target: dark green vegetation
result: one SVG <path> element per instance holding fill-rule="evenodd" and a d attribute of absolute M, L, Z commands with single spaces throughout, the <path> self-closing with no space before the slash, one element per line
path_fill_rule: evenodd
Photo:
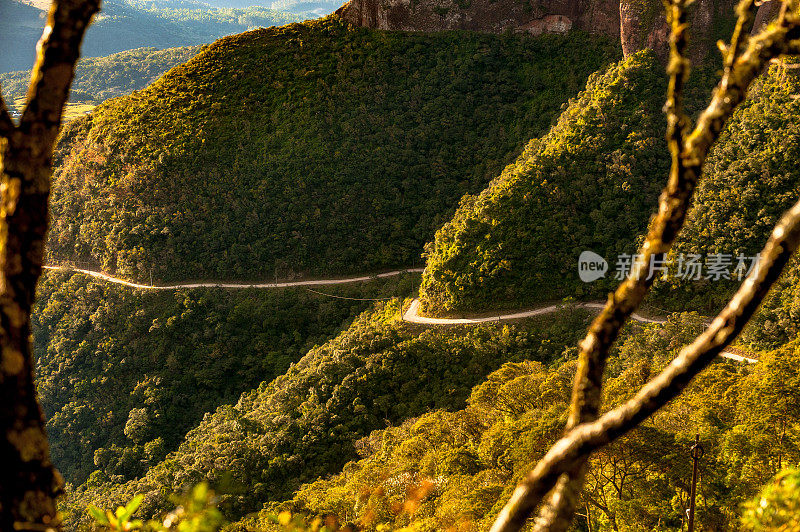
<path fill-rule="evenodd" d="M 102 11 L 89 29 L 82 47 L 82 56 L 87 57 L 104 56 L 118 52 L 143 47 L 165 48 L 209 43 L 223 36 L 238 33 L 256 28 L 284 24 L 300 20 L 299 16 L 260 7 L 240 9 L 214 8 L 191 3 L 186 7 L 165 7 L 154 2 L 143 2 L 120 0 L 108 0 L 103 3 Z M 0 73 L 27 69 L 32 66 L 35 55 L 35 45 L 41 35 L 44 24 L 44 12 L 18 0 L 0 0 L 0 66 Z"/>
<path fill-rule="evenodd" d="M 663 67 L 651 52 L 640 52 L 590 78 L 586 90 L 570 102 L 554 127 L 544 137 L 530 141 L 523 154 L 480 194 L 463 198 L 456 215 L 437 232 L 435 241 L 426 248 L 428 259 L 421 295 L 425 309 L 432 312 L 512 306 L 567 296 L 594 296 L 614 285 L 613 273 L 603 280 L 588 286 L 579 281 L 577 267 L 579 253 L 588 249 L 607 257 L 636 252 L 635 236 L 643 232 L 668 168 L 663 118 L 664 80 Z"/>
<path fill-rule="evenodd" d="M 101 105 L 91 116 L 71 123 L 62 136 L 52 200 L 53 224 L 48 245 L 51 259 L 89 261 L 126 277 L 163 280 L 248 279 L 365 272 L 412 264 L 436 228 L 450 216 L 463 193 L 479 191 L 512 158 L 529 138 L 546 130 L 562 102 L 581 87 L 590 73 L 617 54 L 615 47 L 576 33 L 566 37 L 495 36 L 453 32 L 429 35 L 392 33 L 347 28 L 334 16 L 321 21 L 256 31 L 218 41 L 188 63 L 174 69 L 144 91 Z"/>
<path fill-rule="evenodd" d="M 589 317 L 582 313 L 553 314 L 517 324 L 433 329 L 398 322 L 398 301 L 378 305 L 317 348 L 367 305 L 319 299 L 299 289 L 282 293 L 203 291 L 143 294 L 106 287 L 79 277 L 57 277 L 44 284 L 35 341 L 41 354 L 40 388 L 49 416 L 56 458 L 74 482 L 64 506 L 70 524 L 84 526 L 87 503 L 108 507 L 145 493 L 142 514 L 151 517 L 172 506 L 167 496 L 207 479 L 221 492 L 220 509 L 234 521 L 267 505 L 265 513 L 239 521 L 236 530 L 267 528 L 266 513 L 288 508 L 305 516 L 329 513 L 368 529 L 413 523 L 423 529 L 485 529 L 521 476 L 563 430 L 576 349 Z M 547 130 L 564 95 L 575 93 L 587 74 L 615 52 L 582 36 L 533 38 L 463 34 L 407 35 L 345 28 L 333 17 L 324 21 L 256 32 L 222 40 L 140 93 L 108 103 L 64 131 L 54 198 L 51 259 L 93 261 L 105 269 L 141 279 L 229 278 L 239 280 L 369 271 L 408 263 L 463 193 L 479 191 L 519 150 L 524 141 Z M 616 283 L 611 278 L 587 287 L 576 278 L 577 254 L 588 248 L 610 258 L 634 250 L 668 170 L 663 135 L 663 68 L 650 53 L 640 53 L 591 77 L 586 90 L 565 105 L 562 117 L 478 196 L 467 196 L 431 246 L 423 293 L 430 311 L 522 306 L 564 296 L 595 298 Z M 791 271 L 747 330 L 742 341 L 763 358 L 755 367 L 720 361 L 699 377 L 686 394 L 630 435 L 595 456 L 581 511 L 595 530 L 680 530 L 689 474 L 686 448 L 697 431 L 704 441 L 700 523 L 704 530 L 736 530 L 744 502 L 785 465 L 800 462 L 799 283 Z M 755 253 L 778 215 L 800 192 L 794 163 L 799 157 L 797 82 L 775 71 L 755 87 L 714 151 L 678 252 Z M 680 314 L 663 327 L 632 325 L 612 355 L 604 401 L 607 409 L 626 399 L 704 327 L 700 315 Z M 731 291 L 730 283 L 660 284 L 653 306 L 710 309 Z M 410 293 L 408 281 L 340 289 L 336 293 L 368 296 Z M 750 506 L 745 526 L 778 518 Z M 587 49 L 600 50 L 603 59 L 588 59 Z M 783 483 L 766 489 L 774 500 Z"/>
<path fill-rule="evenodd" d="M 393 529 L 413 524 L 415 530 L 487 530 L 516 483 L 562 433 L 576 362 L 567 354 L 551 364 L 530 361 L 506 363 L 481 384 L 473 388 L 465 409 L 454 411 L 439 410 L 372 434 L 356 444 L 363 458 L 345 465 L 341 474 L 304 485 L 288 503 L 269 505 L 267 513 L 241 521 L 234 530 L 272 530 L 266 515 L 284 509 L 312 516 L 332 513 L 364 530 Z M 592 521 L 591 530 L 681 530 L 691 470 L 688 448 L 698 432 L 705 447 L 698 498 L 698 527 L 702 530 L 737 530 L 741 503 L 749 499 L 784 465 L 797 463 L 800 457 L 797 435 L 800 428 L 800 400 L 797 367 L 800 362 L 800 351 L 795 341 L 774 352 L 765 353 L 757 366 L 747 366 L 719 360 L 663 411 L 624 438 L 594 455 L 577 522 L 585 531 L 587 510 Z M 628 399 L 636 389 L 668 363 L 680 347 L 703 328 L 698 315 L 674 314 L 666 325 L 631 326 L 610 359 L 604 401 L 608 409 Z M 785 519 L 798 494 L 777 503 Z"/>
<path fill-rule="evenodd" d="M 431 311 L 529 305 L 538 301 L 566 297 L 597 298 L 613 287 L 617 255 L 634 251 L 666 178 L 660 96 L 663 86 L 661 67 L 649 56 L 639 53 L 591 81 L 587 90 L 572 103 L 548 136 L 532 141 L 522 156 L 477 197 L 466 196 L 454 218 L 441 229 L 428 249 L 428 267 L 423 280 L 422 298 Z M 732 274 L 739 254 L 752 257 L 760 250 L 776 220 L 800 196 L 800 177 L 795 162 L 800 154 L 800 106 L 796 97 L 800 86 L 791 71 L 774 65 L 769 75 L 758 81 L 710 154 L 686 228 L 676 245 L 670 272 L 677 273 L 678 254 L 729 254 Z M 658 283 L 650 302 L 659 307 L 675 310 L 690 308 L 706 313 L 716 312 L 739 283 L 734 280 L 680 282 Z M 578 279 L 578 255 L 584 250 L 594 250 L 610 262 L 606 280 L 585 284 Z M 689 101 L 699 101 L 708 82 L 701 74 Z M 783 298 L 792 297 L 794 282 L 784 280 Z M 761 314 L 767 322 L 785 318 Z M 779 304 L 775 311 L 785 314 L 789 307 Z"/>
<path fill-rule="evenodd" d="M 104 507 L 129 499 L 136 493 L 146 493 L 142 511 L 146 516 L 168 507 L 166 495 L 207 478 L 228 493 L 220 500 L 220 508 L 232 519 L 260 508 L 264 502 L 285 500 L 303 483 L 337 471 L 348 461 L 358 457 L 353 443 L 374 431 L 435 409 L 462 409 L 471 388 L 504 363 L 529 360 L 548 365 L 575 341 L 589 319 L 585 313 L 546 316 L 516 325 L 461 328 L 421 328 L 398 321 L 398 303 L 382 304 L 362 316 L 334 340 L 312 350 L 282 376 L 242 395 L 236 404 L 221 407 L 191 431 L 178 449 L 139 480 L 120 485 L 99 484 L 106 478 L 95 474 L 88 483 L 71 494 L 67 510 L 72 520 L 84 517 L 83 509 L 89 501 Z"/>
<path fill-rule="evenodd" d="M 41 283 L 34 318 L 34 340 L 38 361 L 38 389 L 47 417 L 53 457 L 67 480 L 79 485 L 96 469 L 95 478 L 110 478 L 120 482 L 143 474 L 149 466 L 161 461 L 204 416 L 220 405 L 232 402 L 243 392 L 282 374 L 309 349 L 333 336 L 370 304 L 366 302 L 323 297 L 301 288 L 277 290 L 242 290 L 198 289 L 174 291 L 140 291 L 92 280 L 84 275 L 48 274 Z M 360 298 L 393 296 L 410 292 L 412 277 L 398 277 L 320 290 L 335 295 Z"/>
<path fill-rule="evenodd" d="M 100 58 L 86 58 L 80 61 L 76 69 L 75 78 L 73 82 L 70 100 L 99 103 L 107 99 L 127 94 L 144 88 L 171 68 L 187 61 L 201 50 L 199 45 L 161 50 L 150 48 L 142 48 L 123 52 Z M 25 96 L 30 79 L 30 74 L 27 70 L 0 74 L 0 84 L 3 89 L 3 95 L 9 103 Z"/>

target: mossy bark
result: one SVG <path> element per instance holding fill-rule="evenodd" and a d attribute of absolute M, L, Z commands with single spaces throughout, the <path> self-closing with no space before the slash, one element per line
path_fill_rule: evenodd
<path fill-rule="evenodd" d="M 99 0 L 56 0 L 52 4 L 39 47 L 26 106 L 20 124 L 15 125 L 0 97 L 0 456 L 4 464 L 0 468 L 0 531 L 36 531 L 60 529 L 55 500 L 64 482 L 50 459 L 43 414 L 36 397 L 30 314 L 44 258 L 44 244 L 49 221 L 48 210 L 52 153 L 79 53 L 80 43 L 92 17 L 99 10 Z"/>

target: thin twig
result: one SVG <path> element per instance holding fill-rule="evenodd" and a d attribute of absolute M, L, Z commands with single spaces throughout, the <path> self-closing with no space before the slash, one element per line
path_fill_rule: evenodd
<path fill-rule="evenodd" d="M 779 277 L 800 243 L 800 200 L 782 218 L 775 228 L 761 254 L 757 266 L 745 280 L 726 306 L 712 322 L 711 326 L 690 344 L 682 349 L 678 355 L 660 374 L 650 381 L 631 399 L 622 405 L 608 412 L 595 421 L 582 424 L 554 444 L 529 475 L 529 485 L 537 487 L 541 496 L 547 491 L 541 491 L 548 485 L 553 485 L 561 474 L 593 451 L 615 440 L 629 431 L 681 393 L 693 378 L 710 364 L 724 348 L 734 340 L 755 312 L 772 286 Z"/>

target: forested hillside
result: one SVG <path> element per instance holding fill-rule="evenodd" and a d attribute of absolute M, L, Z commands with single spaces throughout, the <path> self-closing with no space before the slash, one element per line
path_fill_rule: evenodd
<path fill-rule="evenodd" d="M 584 249 L 609 257 L 623 252 L 632 253 L 636 250 L 635 236 L 644 231 L 668 168 L 663 118 L 664 80 L 663 67 L 652 52 L 639 52 L 589 79 L 586 90 L 568 103 L 555 126 L 543 137 L 529 141 L 522 155 L 480 194 L 464 196 L 454 217 L 437 231 L 435 240 L 426 247 L 427 263 L 421 293 L 424 310 L 430 312 L 512 306 L 568 296 L 595 296 L 603 293 L 616 283 L 612 277 L 587 286 L 578 279 L 577 258 Z"/>
<path fill-rule="evenodd" d="M 99 103 L 107 99 L 128 94 L 136 90 L 143 89 L 171 68 L 189 60 L 201 50 L 201 46 L 189 46 L 162 50 L 154 48 L 141 48 L 122 52 L 105 57 L 82 59 L 78 64 L 72 86 L 70 100 Z M 3 90 L 3 96 L 11 106 L 16 99 L 25 97 L 30 79 L 30 71 L 17 71 L 0 75 L 0 84 Z"/>
<path fill-rule="evenodd" d="M 198 49 L 140 50 L 82 64 L 75 90 L 103 97 L 137 87 L 134 93 L 102 103 L 93 113 L 65 126 L 56 152 L 48 262 L 74 262 L 141 282 L 268 281 L 376 272 L 414 264 L 427 241 L 425 273 L 320 289 L 252 289 L 132 290 L 73 274 L 49 272 L 42 281 L 33 324 L 39 396 L 47 416 L 53 458 L 69 482 L 61 506 L 68 530 L 91 530 L 87 504 L 109 509 L 143 494 L 137 518 L 161 518 L 190 487 L 208 481 L 232 532 L 281 530 L 273 516 L 287 510 L 302 522 L 329 515 L 360 530 L 487 530 L 520 478 L 564 431 L 579 342 L 593 313 L 568 305 L 530 319 L 462 326 L 421 326 L 400 319 L 417 287 L 426 313 L 494 315 L 494 308 L 521 309 L 547 300 L 603 298 L 616 283 L 615 258 L 637 250 L 669 168 L 664 135 L 664 66 L 651 50 L 620 59 L 618 44 L 574 31 L 565 36 L 489 35 L 465 32 L 405 33 L 353 28 L 334 15 L 322 20 L 252 31 Z M 769 530 L 758 492 L 779 470 L 800 463 L 800 266 L 791 267 L 734 346 L 759 361 L 751 364 L 718 359 L 661 412 L 593 457 L 575 530 L 683 530 L 691 471 L 687 450 L 698 433 L 705 448 L 700 474 L 698 530 Z M 782 211 L 800 196 L 800 80 L 777 64 L 752 89 L 712 152 L 675 254 L 756 254 Z M 657 281 L 648 311 L 675 311 L 664 324 L 628 324 L 607 363 L 603 408 L 618 406 L 674 359 L 678 350 L 707 328 L 710 316 L 735 287 L 734 279 Z M 608 259 L 606 278 L 587 284 L 578 279 L 578 255 L 588 249 Z M 718 74 L 699 64 L 686 96 L 692 114 Z M 142 91 L 139 83 L 174 64 L 173 68 Z M 800 488 L 783 502 L 800 506 Z M 154 14 L 165 6 L 136 4 Z M 784 483 L 766 490 L 772 501 Z M 113 66 L 130 61 L 127 73 Z"/>
<path fill-rule="evenodd" d="M 566 297 L 600 297 L 617 283 L 615 264 L 620 253 L 633 253 L 656 204 L 656 196 L 667 174 L 661 107 L 663 85 L 661 67 L 652 57 L 639 53 L 591 81 L 587 90 L 571 103 L 549 134 L 530 143 L 521 157 L 478 196 L 465 196 L 454 218 L 442 227 L 427 248 L 428 260 L 421 293 L 426 310 L 433 311 L 528 305 L 538 301 Z M 767 76 L 756 83 L 742 107 L 736 112 L 709 157 L 694 206 L 672 257 L 671 273 L 676 275 L 678 254 L 700 254 L 704 263 L 711 253 L 730 254 L 729 272 L 733 273 L 738 255 L 753 256 L 760 250 L 781 213 L 795 201 L 800 190 L 800 174 L 793 163 L 800 149 L 800 117 L 797 97 L 798 83 L 791 71 L 775 65 Z M 674 279 L 658 284 L 653 303 L 674 310 L 690 308 L 710 313 L 725 301 L 739 282 L 735 279 L 701 279 L 684 282 Z M 604 280 L 584 284 L 578 277 L 578 257 L 583 250 L 593 250 L 610 263 Z M 708 84 L 702 72 L 688 103 L 696 106 Z"/>
<path fill-rule="evenodd" d="M 269 504 L 259 517 L 248 517 L 230 529 L 235 531 L 280 530 L 268 517 L 286 509 L 309 520 L 330 514 L 363 530 L 392 530 L 411 525 L 415 530 L 487 530 L 518 480 L 562 433 L 576 363 L 570 355 L 550 363 L 532 361 L 507 363 L 472 390 L 465 409 L 454 411 L 439 410 L 408 420 L 401 425 L 372 433 L 356 444 L 362 458 L 344 466 L 342 473 L 306 484 L 285 504 Z M 797 365 L 800 357 L 796 341 L 763 355 L 758 365 L 748 367 L 721 360 L 699 377 L 680 398 L 635 431 L 594 455 L 576 522 L 577 530 L 682 530 L 691 474 L 688 448 L 699 433 L 705 452 L 701 462 L 697 527 L 701 530 L 740 530 L 741 504 L 757 495 L 761 486 L 784 466 L 798 463 L 800 451 L 795 435 L 800 423 Z M 603 402 L 608 410 L 622 402 L 672 359 L 678 349 L 703 328 L 697 314 L 675 314 L 665 326 L 632 326 L 610 360 Z M 777 508 L 795 505 L 797 494 L 775 504 Z M 781 530 L 757 527 L 753 530 Z"/>
<path fill-rule="evenodd" d="M 696 253 L 707 257 L 711 254 L 729 255 L 735 259 L 738 255 L 753 256 L 760 251 L 778 218 L 800 197 L 800 170 L 795 163 L 800 155 L 800 81 L 794 71 L 775 64 L 750 90 L 748 98 L 732 118 L 705 166 L 705 176 L 697 190 L 695 206 L 689 214 L 686 227 L 676 245 L 674 255 Z M 709 310 L 718 307 L 728 298 L 740 281 L 735 279 L 712 282 L 705 280 L 671 283 L 661 285 L 653 297 L 673 306 L 690 304 L 693 308 Z M 783 330 L 783 341 L 794 339 L 798 333 L 793 320 L 798 314 L 799 273 L 796 264 L 786 275 L 772 297 L 783 300 L 776 307 L 776 312 L 762 323 L 763 327 Z"/>
<path fill-rule="evenodd" d="M 359 273 L 412 264 L 437 227 L 451 216 L 459 196 L 478 191 L 514 157 L 526 141 L 547 129 L 563 101 L 582 87 L 589 74 L 619 53 L 615 45 L 577 33 L 564 37 L 495 36 L 466 33 L 406 34 L 347 28 L 334 16 L 320 21 L 252 32 L 218 41 L 188 63 L 174 69 L 144 91 L 103 104 L 88 117 L 70 124 L 62 135 L 52 198 L 53 221 L 48 247 L 50 261 L 78 260 L 130 278 L 166 280 L 288 278 L 299 275 Z"/>
<path fill-rule="evenodd" d="M 398 302 L 390 302 L 365 313 L 335 339 L 311 351 L 283 375 L 243 395 L 236 404 L 220 407 L 189 433 L 179 449 L 149 471 L 142 479 L 120 485 L 101 483 L 110 479 L 98 473 L 69 496 L 67 509 L 71 523 L 86 519 L 83 509 L 89 501 L 104 506 L 128 500 L 136 493 L 146 493 L 142 513 L 149 516 L 170 506 L 166 496 L 208 478 L 224 492 L 219 505 L 229 518 L 238 518 L 261 507 L 265 502 L 285 500 L 303 483 L 340 470 L 344 463 L 357 458 L 355 442 L 374 431 L 438 408 L 453 409 L 462 408 L 471 388 L 506 362 L 536 361 L 547 366 L 576 342 L 589 317 L 585 312 L 542 317 L 515 325 L 494 325 L 472 328 L 424 328 L 400 322 Z"/>
<path fill-rule="evenodd" d="M 282 374 L 308 350 L 335 335 L 371 303 L 364 301 L 325 297 L 302 288 L 277 290 L 253 290 L 194 289 L 164 292 L 134 290 L 79 275 L 49 273 L 41 283 L 34 321 L 34 345 L 37 354 L 39 395 L 47 417 L 53 457 L 67 480 L 79 485 L 96 469 L 95 478 L 113 479 L 118 482 L 137 477 L 164 458 L 207 413 L 236 399 L 241 393 Z M 410 292 L 413 277 L 398 277 L 326 288 L 324 293 L 353 298 L 389 297 Z"/>

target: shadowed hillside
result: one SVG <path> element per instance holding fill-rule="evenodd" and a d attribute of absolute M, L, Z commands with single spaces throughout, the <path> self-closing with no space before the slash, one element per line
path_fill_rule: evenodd
<path fill-rule="evenodd" d="M 437 227 L 451 215 L 459 196 L 479 190 L 517 154 L 524 142 L 546 130 L 563 101 L 582 86 L 590 73 L 618 53 L 612 43 L 580 34 L 563 37 L 496 36 L 466 33 L 408 34 L 352 29 L 334 17 L 320 21 L 252 32 L 220 40 L 186 64 L 172 70 L 147 90 L 108 102 L 64 130 L 57 156 L 52 199 L 53 222 L 48 244 L 50 261 L 77 260 L 130 278 L 166 280 L 291 278 L 300 275 L 359 273 L 412 264 Z"/>

